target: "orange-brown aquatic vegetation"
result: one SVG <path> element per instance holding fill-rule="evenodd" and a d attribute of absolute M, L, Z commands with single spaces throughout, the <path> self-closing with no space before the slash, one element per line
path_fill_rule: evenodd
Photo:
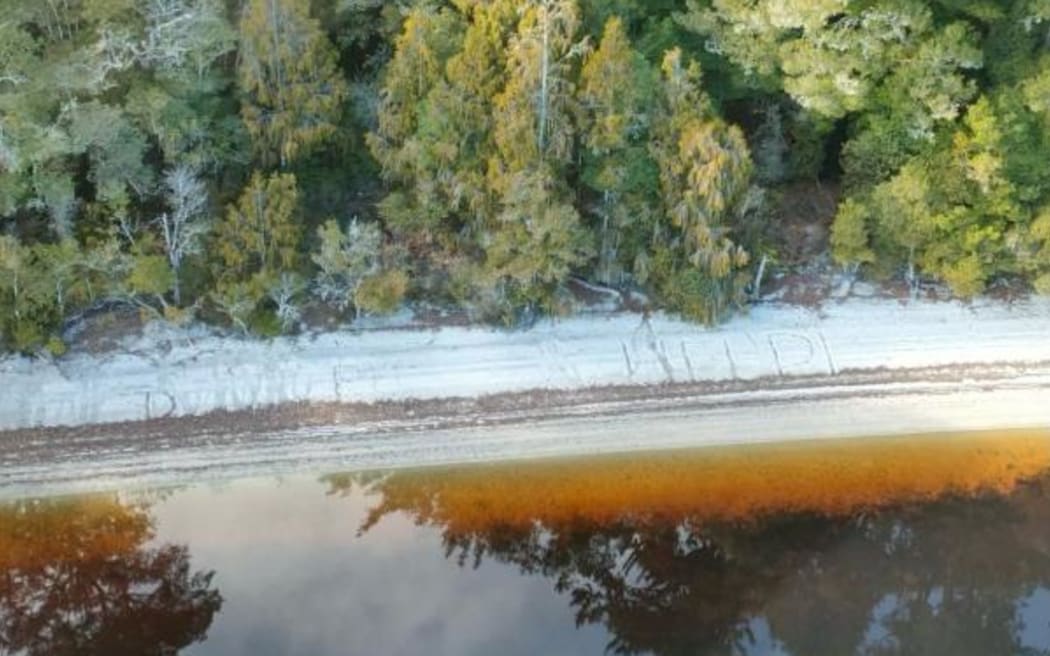
<path fill-rule="evenodd" d="M 26 500 L 0 505 L 0 653 L 47 654 L 51 656 L 90 654 L 172 654 L 204 637 L 223 601 L 212 585 L 213 572 L 192 571 L 188 546 L 153 543 L 153 524 L 147 504 L 124 503 L 117 494 L 60 499 Z"/>
<path fill-rule="evenodd" d="M 631 516 L 728 521 L 755 519 L 777 513 L 810 512 L 837 515 L 904 502 L 928 500 L 950 493 L 969 495 L 985 492 L 1009 493 L 1020 483 L 1050 468 L 1050 433 L 1043 431 L 1001 431 L 977 434 L 908 436 L 867 440 L 821 441 L 620 455 L 583 459 L 514 462 L 494 465 L 428 469 L 396 473 L 379 481 L 375 487 L 383 499 L 368 520 L 366 528 L 391 511 L 407 511 L 419 521 L 438 523 L 453 533 L 481 532 L 494 526 L 522 527 L 538 523 L 551 527 L 569 522 L 604 523 Z M 334 476 L 329 482 L 337 489 L 347 481 Z"/>
<path fill-rule="evenodd" d="M 84 497 L 22 501 L 0 506 L 0 570 L 31 569 L 67 561 L 88 561 L 115 557 L 133 552 L 153 534 L 149 516 L 142 507 L 122 503 L 113 495 L 97 495 Z"/>

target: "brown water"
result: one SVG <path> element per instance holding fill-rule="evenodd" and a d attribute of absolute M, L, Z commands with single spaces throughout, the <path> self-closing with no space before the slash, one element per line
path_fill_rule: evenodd
<path fill-rule="evenodd" d="M 587 459 L 244 482 L 153 492 L 21 501 L 0 506 L 0 654 L 212 654 L 224 656 L 286 654 L 586 654 L 599 653 L 838 655 L 848 654 L 1023 655 L 1050 653 L 1050 433 L 1008 433 L 801 444 L 630 455 Z"/>

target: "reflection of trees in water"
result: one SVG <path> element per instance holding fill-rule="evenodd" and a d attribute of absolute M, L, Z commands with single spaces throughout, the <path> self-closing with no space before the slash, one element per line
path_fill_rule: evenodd
<path fill-rule="evenodd" d="M 222 602 L 219 592 L 211 587 L 213 572 L 192 572 L 186 545 L 149 545 L 154 531 L 146 506 L 124 504 L 111 495 L 90 498 L 26 501 L 0 506 L 0 653 L 58 656 L 107 655 L 168 655 L 203 638 Z"/>
<path fill-rule="evenodd" d="M 1022 486 L 1009 496 L 946 497 L 938 501 L 841 516 L 800 513 L 729 522 L 687 514 L 633 513 L 613 521 L 594 522 L 583 516 L 545 518 L 541 507 L 530 522 L 500 523 L 497 510 L 491 522 L 465 521 L 442 502 L 451 496 L 433 476 L 421 480 L 396 474 L 365 485 L 382 497 L 362 531 L 394 512 L 405 512 L 418 523 L 440 527 L 446 549 L 462 563 L 490 559 L 518 566 L 525 573 L 549 577 L 570 600 L 578 624 L 603 623 L 613 636 L 608 650 L 617 653 L 701 654 L 744 654 L 757 618 L 764 618 L 783 650 L 796 655 L 889 654 L 973 655 L 1050 653 L 1021 648 L 1018 603 L 1040 586 L 1050 586 L 1050 497 L 1045 480 Z M 352 478 L 329 478 L 333 492 L 348 492 Z"/>

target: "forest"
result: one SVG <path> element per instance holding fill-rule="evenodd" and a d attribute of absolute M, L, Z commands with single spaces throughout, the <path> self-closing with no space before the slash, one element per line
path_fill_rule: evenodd
<path fill-rule="evenodd" d="M 263 337 L 299 330 L 309 313 L 343 318 L 391 312 L 408 301 L 461 310 L 473 320 L 513 325 L 574 310 L 569 282 L 641 293 L 656 307 L 711 324 L 744 307 L 768 269 L 820 263 L 869 280 L 940 284 L 964 300 L 1003 282 L 1031 293 L 1050 293 L 1050 0 L 25 0 L 0 0 L 0 350 L 61 355 L 64 328 L 83 315 L 125 306 L 175 322 L 201 320 Z M 801 223 L 827 223 L 826 249 L 792 255 L 790 234 Z M 830 198 L 825 217 L 803 201 Z"/>

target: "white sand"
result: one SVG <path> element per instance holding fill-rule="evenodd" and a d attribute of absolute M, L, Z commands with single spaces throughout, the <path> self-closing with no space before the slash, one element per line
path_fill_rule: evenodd
<path fill-rule="evenodd" d="M 116 440 L 61 440 L 31 457 L 0 453 L 0 499 L 251 478 L 546 457 L 589 456 L 605 453 L 764 442 L 1015 428 L 1050 427 L 1050 373 L 1039 376 L 1024 376 L 989 391 L 969 383 L 901 383 L 785 391 L 758 391 L 745 394 L 709 395 L 665 403 L 639 402 L 576 408 L 564 416 L 491 426 L 484 420 L 474 426 L 435 430 L 407 421 L 391 426 L 391 422 L 244 433 L 207 434 L 143 440 L 138 434 L 126 434 Z"/>
<path fill-rule="evenodd" d="M 447 328 L 431 331 L 391 330 L 328 333 L 262 342 L 217 335 L 202 328 L 178 330 L 156 324 L 142 337 L 127 341 L 120 350 L 103 356 L 73 355 L 51 363 L 12 356 L 0 361 L 0 429 L 105 423 L 165 416 L 192 416 L 219 409 L 242 410 L 289 402 L 446 398 L 545 388 L 569 389 L 606 385 L 738 379 L 815 374 L 834 375 L 846 370 L 988 363 L 1033 363 L 1050 361 L 1050 298 L 1009 305 L 987 301 L 965 304 L 854 299 L 825 307 L 820 313 L 788 305 L 764 305 L 717 328 L 707 329 L 659 315 L 644 323 L 637 314 L 547 321 L 528 331 L 504 331 L 482 328 Z"/>

